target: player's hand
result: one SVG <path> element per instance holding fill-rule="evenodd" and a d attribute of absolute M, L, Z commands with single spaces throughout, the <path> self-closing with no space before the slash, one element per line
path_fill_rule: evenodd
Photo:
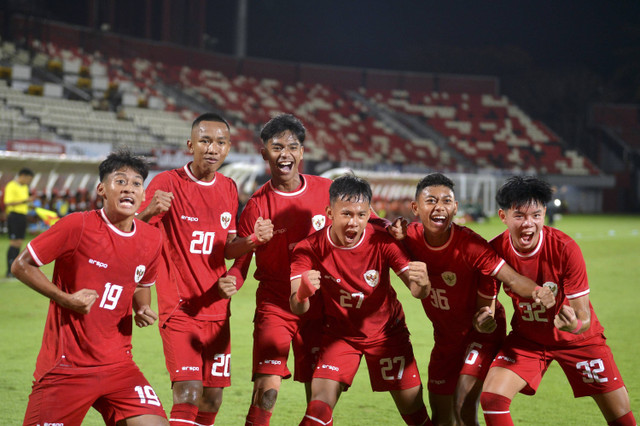
<path fill-rule="evenodd" d="M 532 297 L 536 303 L 540 303 L 548 309 L 554 306 L 556 302 L 555 296 L 550 288 L 545 286 L 542 287 L 538 286 L 532 293 Z"/>
<path fill-rule="evenodd" d="M 430 287 L 430 281 L 428 276 L 427 267 L 426 263 L 418 261 L 409 262 L 409 281 L 420 287 Z"/>
<path fill-rule="evenodd" d="M 489 306 L 484 306 L 477 311 L 474 315 L 473 320 L 473 325 L 475 329 L 479 332 L 484 333 L 492 333 L 497 327 L 497 323 L 491 310 Z"/>
<path fill-rule="evenodd" d="M 167 192 L 160 190 L 156 190 L 147 208 L 153 217 L 158 214 L 166 212 L 170 209 L 172 201 L 174 198 L 173 192 Z"/>
<path fill-rule="evenodd" d="M 321 275 L 320 271 L 314 270 L 310 270 L 304 272 L 301 277 L 301 281 L 300 286 L 297 291 L 297 297 L 300 302 L 306 299 L 313 295 L 320 287 L 320 281 Z"/>
<path fill-rule="evenodd" d="M 259 216 L 255 223 L 254 228 L 254 234 L 258 245 L 264 244 L 270 240 L 273 236 L 273 225 L 270 219 L 264 219 Z"/>
<path fill-rule="evenodd" d="M 408 224 L 408 220 L 403 217 L 397 217 L 387 228 L 388 233 L 396 240 L 402 240 L 406 237 L 407 233 Z"/>
<path fill-rule="evenodd" d="M 82 289 L 78 291 L 69 295 L 61 305 L 65 308 L 72 310 L 78 313 L 85 314 L 89 313 L 93 304 L 94 304 L 98 297 L 97 291 L 90 289 Z"/>
<path fill-rule="evenodd" d="M 559 311 L 556 315 L 554 319 L 554 323 L 555 327 L 562 331 L 571 332 L 575 330 L 578 323 L 578 319 L 573 308 L 568 305 L 562 305 Z"/>
<path fill-rule="evenodd" d="M 228 299 L 238 292 L 236 285 L 236 277 L 232 275 L 226 275 L 219 278 L 217 284 L 218 282 L 218 292 L 220 296 L 225 299 Z"/>
<path fill-rule="evenodd" d="M 154 324 L 158 317 L 158 315 L 147 305 L 145 305 L 140 307 L 135 313 L 134 317 L 134 321 L 137 326 L 141 328 Z"/>

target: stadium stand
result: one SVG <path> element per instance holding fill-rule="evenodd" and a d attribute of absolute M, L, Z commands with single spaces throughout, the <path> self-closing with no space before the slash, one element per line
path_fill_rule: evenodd
<path fill-rule="evenodd" d="M 109 143 L 131 146 L 140 152 L 151 152 L 155 149 L 182 147 L 195 112 L 204 108 L 220 111 L 233 122 L 234 152 L 256 154 L 260 145 L 256 135 L 261 125 L 277 112 L 290 112 L 300 117 L 309 129 L 305 149 L 305 159 L 374 168 L 383 165 L 399 165 L 456 172 L 495 171 L 505 170 L 564 175 L 596 175 L 600 172 L 589 160 L 564 146 L 563 142 L 543 124 L 532 119 L 504 96 L 497 95 L 493 84 L 470 84 L 459 76 L 434 77 L 426 75 L 406 75 L 401 82 L 412 90 L 357 88 L 359 73 L 335 73 L 348 82 L 341 88 L 328 83 L 334 77 L 324 76 L 318 67 L 301 65 L 299 81 L 286 72 L 282 80 L 269 76 L 258 77 L 137 58 L 107 57 L 97 50 L 89 54 L 79 47 L 64 47 L 34 40 L 29 51 L 8 46 L 6 57 L 14 58 L 20 49 L 22 62 L 34 69 L 29 80 L 18 82 L 12 76 L 0 89 L 0 100 L 8 122 L 0 128 L 4 139 L 27 137 Z M 387 76 L 370 72 L 366 77 L 372 86 L 385 87 Z M 457 87 L 467 91 L 459 93 L 435 90 L 438 85 L 453 90 Z M 57 84 L 58 93 L 52 97 L 47 89 Z"/>

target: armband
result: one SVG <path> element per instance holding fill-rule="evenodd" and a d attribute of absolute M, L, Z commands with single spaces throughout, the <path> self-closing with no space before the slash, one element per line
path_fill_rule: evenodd
<path fill-rule="evenodd" d="M 577 319 L 577 325 L 574 330 L 571 331 L 571 333 L 575 334 L 579 334 L 581 327 L 582 329 L 583 322 L 579 319 Z"/>
<path fill-rule="evenodd" d="M 261 244 L 265 244 L 257 239 L 259 238 L 254 234 L 256 233 L 252 233 L 249 237 L 251 242 L 255 245 L 258 246 L 263 245 Z"/>

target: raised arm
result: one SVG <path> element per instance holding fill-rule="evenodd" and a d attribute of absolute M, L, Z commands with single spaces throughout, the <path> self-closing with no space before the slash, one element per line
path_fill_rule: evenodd
<path fill-rule="evenodd" d="M 473 325 L 476 330 L 482 333 L 492 333 L 497 327 L 497 323 L 495 320 L 495 313 L 496 299 L 488 299 L 478 294 L 477 297 L 477 310 L 473 318 Z"/>
<path fill-rule="evenodd" d="M 399 274 L 399 276 L 411 292 L 412 296 L 419 299 L 422 299 L 428 296 L 431 288 L 431 284 L 428 276 L 427 265 L 423 262 L 413 261 L 409 263 L 409 267 Z"/>
<path fill-rule="evenodd" d="M 254 226 L 254 232 L 250 235 L 246 237 L 239 237 L 227 243 L 225 246 L 224 254 L 226 259 L 236 259 L 264 244 L 270 240 L 273 236 L 273 225 L 270 219 L 263 219 L 262 217 L 258 217 Z"/>
<path fill-rule="evenodd" d="M 309 298 L 320 288 L 320 272 L 316 270 L 310 270 L 300 274 L 302 275 L 291 280 L 291 285 L 290 306 L 293 313 L 297 315 L 301 315 L 308 311 L 310 304 Z"/>
<path fill-rule="evenodd" d="M 562 305 L 554 320 L 554 324 L 559 330 L 569 332 L 575 334 L 579 334 L 590 329 L 590 319 L 589 294 L 569 300 L 569 305 Z"/>
<path fill-rule="evenodd" d="M 11 269 L 13 275 L 29 287 L 52 300 L 62 307 L 83 314 L 89 313 L 93 304 L 98 299 L 98 294 L 95 290 L 89 289 L 82 289 L 74 293 L 70 294 L 63 291 L 51 282 L 41 271 L 28 250 L 26 248 L 13 262 Z"/>
<path fill-rule="evenodd" d="M 172 192 L 167 192 L 160 190 L 156 190 L 150 202 L 144 210 L 137 215 L 137 218 L 143 221 L 148 222 L 153 217 L 159 214 L 166 212 L 170 209 L 172 200 L 173 200 L 174 196 Z"/>
<path fill-rule="evenodd" d="M 540 286 L 531 279 L 520 274 L 507 264 L 505 263 L 498 272 L 495 277 L 511 289 L 510 290 L 522 297 L 534 299 L 535 302 L 544 305 L 547 309 L 552 307 L 556 304 L 555 296 L 550 288 Z"/>

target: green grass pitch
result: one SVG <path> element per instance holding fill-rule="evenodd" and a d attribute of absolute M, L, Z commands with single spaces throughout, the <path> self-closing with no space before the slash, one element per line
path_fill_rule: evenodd
<path fill-rule="evenodd" d="M 564 216 L 556 226 L 576 239 L 583 252 L 588 270 L 592 303 L 602 324 L 620 370 L 630 393 L 631 403 L 637 419 L 640 415 L 640 369 L 635 363 L 640 352 L 640 299 L 637 292 L 640 269 L 640 216 L 575 216 Z M 21 425 L 30 389 L 35 361 L 41 342 L 48 301 L 16 280 L 0 278 L 0 364 L 3 368 L 0 380 L 0 425 Z M 554 363 L 543 380 L 537 394 L 533 397 L 518 395 L 510 407 L 515 424 L 544 425 L 588 425 L 605 423 L 592 398 L 574 399 L 569 386 L 560 368 Z M 224 401 L 216 425 L 243 425 L 251 394 L 252 319 L 255 306 L 255 290 L 257 283 L 251 278 L 232 300 L 232 386 L 224 391 Z M 403 425 L 389 394 L 371 392 L 365 363 L 362 363 L 352 388 L 342 395 L 334 413 L 335 425 Z M 173 403 L 157 326 L 144 329 L 135 328 L 133 340 L 134 358 L 159 395 L 167 412 Z M 432 345 L 432 329 L 418 301 L 413 298 L 395 275 L 394 285 L 404 306 L 415 352 L 425 383 L 429 355 Z M 305 410 L 304 391 L 301 384 L 288 380 L 283 383 L 271 424 L 275 426 L 287 426 L 298 424 Z M 487 223 L 469 225 L 486 238 L 490 238 L 505 229 L 496 217 Z M 0 240 L 0 273 L 5 274 L 7 239 L 4 235 Z M 90 410 L 83 425 L 104 424 L 96 411 Z M 501 298 L 511 316 L 511 303 L 502 294 Z M 49 275 L 53 268 L 49 265 L 44 269 Z"/>

